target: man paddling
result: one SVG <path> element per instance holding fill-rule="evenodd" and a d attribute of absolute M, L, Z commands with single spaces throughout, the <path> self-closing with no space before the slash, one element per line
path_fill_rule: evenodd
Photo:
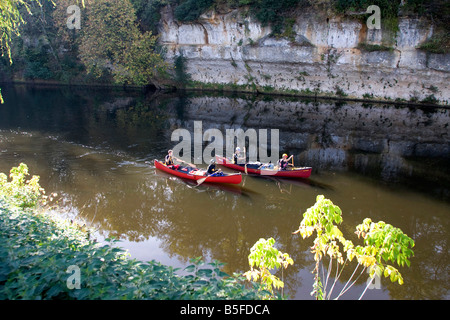
<path fill-rule="evenodd" d="M 222 171 L 221 170 L 216 168 L 216 163 L 214 159 L 211 159 L 210 164 L 208 167 L 206 175 L 223 175 Z"/>

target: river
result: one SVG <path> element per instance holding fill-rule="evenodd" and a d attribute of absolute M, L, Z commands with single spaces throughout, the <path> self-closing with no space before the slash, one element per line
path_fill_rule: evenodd
<path fill-rule="evenodd" d="M 116 237 L 133 258 L 145 261 L 154 260 L 179 268 L 187 267 L 190 258 L 201 256 L 208 262 L 216 259 L 226 264 L 223 270 L 228 273 L 248 271 L 248 252 L 257 239 L 273 237 L 279 250 L 290 255 L 295 262 L 283 274 L 286 294 L 292 299 L 311 299 L 314 263 L 313 257 L 309 250 L 313 240 L 291 234 L 298 228 L 303 212 L 315 203 L 316 195 L 323 194 L 343 210 L 342 231 L 356 242 L 355 227 L 367 217 L 375 221 L 382 220 L 400 228 L 416 241 L 410 267 L 399 268 L 405 281 L 402 286 L 383 278 L 375 288 L 367 291 L 363 299 L 449 299 L 450 145 L 450 110 L 443 108 L 426 108 L 354 102 L 303 100 L 299 98 L 208 93 L 170 94 L 96 88 L 2 86 L 5 104 L 0 106 L 0 171 L 5 173 L 21 162 L 28 164 L 31 173 L 41 177 L 41 184 L 49 194 L 56 191 L 58 208 L 65 217 L 79 220 L 96 229 L 98 238 Z M 201 121 L 204 129 L 216 128 L 223 132 L 230 128 L 279 129 L 280 152 L 294 154 L 296 164 L 313 167 L 311 178 L 304 180 L 287 180 L 245 176 L 239 186 L 194 185 L 156 170 L 150 161 L 161 158 L 177 143 L 170 140 L 174 129 L 184 128 L 192 132 L 195 121 Z M 341 299 L 357 299 L 365 287 L 368 275 L 363 275 Z M 337 285 L 342 287 L 354 269 L 349 268 Z"/>

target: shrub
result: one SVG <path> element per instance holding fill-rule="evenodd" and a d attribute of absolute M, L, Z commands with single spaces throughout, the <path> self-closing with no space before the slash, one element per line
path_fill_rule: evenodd
<path fill-rule="evenodd" d="M 189 22 L 197 20 L 201 14 L 205 12 L 208 9 L 214 4 L 214 0 L 188 0 L 183 2 L 175 9 L 174 14 L 177 20 L 185 22 Z"/>
<path fill-rule="evenodd" d="M 383 51 L 388 51 L 390 52 L 394 50 L 394 48 L 388 46 L 376 44 L 360 43 L 358 45 L 358 49 L 363 50 L 368 52 Z"/>
<path fill-rule="evenodd" d="M 316 199 L 316 203 L 305 212 L 299 228 L 295 233 L 300 233 L 304 239 L 316 233 L 314 244 L 311 248 L 316 263 L 314 271 L 315 276 L 312 293 L 319 300 L 330 299 L 335 285 L 348 261 L 357 260 L 357 265 L 352 275 L 335 299 L 341 297 L 356 281 L 349 285 L 358 268 L 362 269 L 360 275 L 367 269 L 372 279 L 376 276 L 380 277 L 383 275 L 390 278 L 391 282 L 397 282 L 402 286 L 403 278 L 399 270 L 395 268 L 393 264 L 403 267 L 411 265 L 409 259 L 415 254 L 410 248 L 415 246 L 414 240 L 404 234 L 402 230 L 382 221 L 375 223 L 369 217 L 356 227 L 358 238 L 363 240 L 363 245 L 354 245 L 352 241 L 345 238 L 339 227 L 343 220 L 341 209 L 323 196 L 319 195 Z M 330 280 L 333 259 L 336 265 L 336 275 L 332 286 Z M 325 267 L 323 261 L 325 257 L 329 258 L 329 266 L 325 277 Z M 369 282 L 360 297 L 361 300 L 371 282 Z M 320 274 L 320 268 L 322 268 L 322 278 Z M 342 259 L 346 256 L 346 260 Z M 330 287 L 326 286 L 330 283 Z"/>
<path fill-rule="evenodd" d="M 185 85 L 191 80 L 191 76 L 187 71 L 187 60 L 184 56 L 182 52 L 174 59 L 175 73 L 175 80 L 179 82 L 180 84 Z"/>
<path fill-rule="evenodd" d="M 450 35 L 448 34 L 437 33 L 423 43 L 418 46 L 418 49 L 431 53 L 440 54 L 450 53 Z"/>
<path fill-rule="evenodd" d="M 0 173 L 0 198 L 12 205 L 22 208 L 34 208 L 38 203 L 38 201 L 42 199 L 45 192 L 43 188 L 39 185 L 40 176 L 33 176 L 30 180 L 26 180 L 26 177 L 29 176 L 27 164 L 22 163 L 17 167 L 13 167 L 10 172 L 11 181 L 8 181 L 8 177 L 4 173 Z"/>
<path fill-rule="evenodd" d="M 262 288 L 271 294 L 266 297 L 275 297 L 274 289 L 284 288 L 283 275 L 281 280 L 276 276 L 271 273 L 271 270 L 281 269 L 282 270 L 293 264 L 293 261 L 287 253 L 283 253 L 274 247 L 275 241 L 273 238 L 265 239 L 262 238 L 258 241 L 257 241 L 251 249 L 248 257 L 250 268 L 251 269 L 244 274 L 247 278 L 247 280 L 256 282 L 259 280 L 262 285 Z M 281 297 L 283 294 L 282 290 Z"/>
<path fill-rule="evenodd" d="M 19 166 L 11 170 L 10 176 L 13 181 L 8 182 L 6 175 L 0 173 L 0 299 L 179 299 L 259 299 L 263 297 L 257 284 L 249 288 L 244 286 L 245 278 L 236 274 L 230 277 L 219 269 L 224 265 L 217 261 L 206 265 L 200 258 L 190 260 L 192 264 L 184 269 L 190 274 L 182 276 L 176 274 L 177 269 L 153 261 L 146 263 L 129 258 L 125 251 L 116 245 L 117 241 L 109 240 L 107 244 L 100 244 L 90 238 L 90 233 L 74 224 L 44 212 L 39 213 L 36 209 L 39 200 L 43 199 L 44 190 L 38 185 L 39 177 L 33 176 L 31 180 L 25 181 L 29 169 L 24 163 Z M 69 272 L 73 266 L 79 267 L 80 285 L 79 289 L 69 287 L 72 274 Z"/>
<path fill-rule="evenodd" d="M 32 211 L 9 207 L 0 199 L 0 299 L 74 299 L 79 300 L 106 299 L 110 300 L 125 299 L 258 299 L 258 290 L 246 289 L 243 284 L 243 279 L 236 276 L 231 277 L 220 271 L 221 263 L 215 262 L 207 266 L 198 258 L 185 270 L 191 273 L 186 276 L 180 276 L 176 274 L 177 269 L 153 261 L 146 263 L 130 259 L 125 251 L 116 245 L 117 241 L 109 240 L 108 244 L 99 244 L 89 239 L 86 233 L 80 230 L 76 225 L 53 218 L 46 214 L 37 214 Z M 77 266 L 80 271 L 80 289 L 70 289 L 67 284 L 72 274 L 67 273 L 70 266 Z"/>

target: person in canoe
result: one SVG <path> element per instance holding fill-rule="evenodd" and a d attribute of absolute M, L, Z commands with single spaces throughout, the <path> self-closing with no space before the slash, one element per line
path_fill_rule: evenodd
<path fill-rule="evenodd" d="M 287 169 L 291 164 L 288 162 L 292 159 L 293 155 L 291 155 L 288 159 L 288 155 L 287 154 L 283 154 L 281 159 L 278 162 L 279 170 L 287 170 Z"/>
<path fill-rule="evenodd" d="M 221 170 L 216 168 L 216 164 L 215 159 L 211 159 L 210 164 L 208 167 L 206 174 L 206 175 L 213 176 L 218 176 L 223 175 L 223 172 Z"/>
<path fill-rule="evenodd" d="M 168 150 L 168 153 L 165 158 L 164 163 L 164 164 L 172 169 L 177 170 L 179 169 L 180 165 L 175 165 L 174 160 L 180 160 L 173 156 L 173 150 Z"/>
<path fill-rule="evenodd" d="M 235 152 L 233 155 L 233 163 L 236 164 L 240 163 L 240 160 L 245 160 L 245 157 L 240 157 L 240 151 L 241 151 L 240 147 L 236 147 Z"/>
<path fill-rule="evenodd" d="M 167 166 L 174 165 L 173 152 L 172 150 L 168 150 L 168 153 L 165 158 L 165 165 Z"/>

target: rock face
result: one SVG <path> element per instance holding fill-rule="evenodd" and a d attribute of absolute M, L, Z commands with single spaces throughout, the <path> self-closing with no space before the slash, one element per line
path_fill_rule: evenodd
<path fill-rule="evenodd" d="M 399 31 L 395 33 L 385 29 L 382 22 L 382 29 L 368 29 L 365 22 L 347 17 L 327 16 L 326 12 L 304 12 L 297 16 L 290 38 L 272 38 L 270 27 L 262 27 L 260 23 L 238 9 L 222 14 L 211 11 L 201 16 L 196 23 L 180 23 L 174 19 L 172 7 L 163 7 L 159 33 L 161 43 L 168 48 L 167 58 L 172 59 L 182 53 L 187 60 L 187 71 L 193 80 L 205 83 L 215 83 L 235 85 L 250 85 L 256 88 L 268 88 L 272 90 L 287 91 L 295 90 L 300 93 L 316 92 L 320 95 L 343 96 L 351 98 L 368 98 L 405 101 L 438 100 L 440 104 L 446 105 L 450 103 L 449 75 L 450 67 L 450 54 L 432 54 L 416 48 L 433 34 L 433 26 L 425 20 L 417 18 L 399 18 Z M 387 44 L 377 49 L 374 44 Z"/>

